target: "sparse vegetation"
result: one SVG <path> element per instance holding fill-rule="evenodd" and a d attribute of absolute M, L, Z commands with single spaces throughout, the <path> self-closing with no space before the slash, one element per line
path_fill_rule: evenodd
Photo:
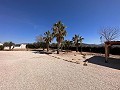
<path fill-rule="evenodd" d="M 88 63 L 84 62 L 83 66 L 87 66 L 87 64 Z"/>
<path fill-rule="evenodd" d="M 72 41 L 68 40 L 64 40 L 66 41 L 63 41 L 61 45 L 61 49 L 63 49 L 63 48 L 68 51 L 72 45 L 73 44 Z"/>
<path fill-rule="evenodd" d="M 44 46 L 42 42 L 34 42 L 36 43 L 31 43 L 30 45 L 30 43 L 25 46 L 29 49 L 34 49 L 43 48 L 43 45 L 45 49 L 45 43 Z"/>
<path fill-rule="evenodd" d="M 86 54 L 83 54 L 83 58 L 86 59 Z"/>
<path fill-rule="evenodd" d="M 4 50 L 4 46 L 0 45 L 0 50 Z"/>

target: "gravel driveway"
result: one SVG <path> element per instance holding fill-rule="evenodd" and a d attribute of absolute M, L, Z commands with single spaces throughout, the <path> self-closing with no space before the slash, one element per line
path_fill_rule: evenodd
<path fill-rule="evenodd" d="M 93 64 L 88 64 L 88 66 L 83 66 L 83 64 L 79 64 L 63 61 L 65 60 L 55 58 L 45 54 L 38 54 L 31 51 L 0 51 L 0 90 L 120 90 L 120 70 L 115 69 L 107 67 L 97 65 Z"/>

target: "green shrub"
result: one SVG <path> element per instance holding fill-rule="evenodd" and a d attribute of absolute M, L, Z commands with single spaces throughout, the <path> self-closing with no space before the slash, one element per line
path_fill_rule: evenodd
<path fill-rule="evenodd" d="M 0 50 L 4 50 L 4 46 L 0 46 Z"/>

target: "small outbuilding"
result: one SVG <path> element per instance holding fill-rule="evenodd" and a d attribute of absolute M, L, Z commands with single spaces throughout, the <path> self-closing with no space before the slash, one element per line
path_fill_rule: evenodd
<path fill-rule="evenodd" d="M 113 45 L 120 45 L 120 41 L 109 41 L 105 42 L 105 62 L 108 62 L 109 55 L 110 51 L 110 47 Z"/>

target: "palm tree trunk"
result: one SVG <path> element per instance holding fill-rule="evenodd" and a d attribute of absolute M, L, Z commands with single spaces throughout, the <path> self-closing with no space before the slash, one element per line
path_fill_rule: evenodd
<path fill-rule="evenodd" d="M 47 43 L 47 53 L 49 50 L 49 43 Z"/>
<path fill-rule="evenodd" d="M 42 44 L 43 52 L 45 50 L 45 46 L 42 42 Z"/>
<path fill-rule="evenodd" d="M 61 53 L 63 50 L 63 45 L 61 45 Z"/>
<path fill-rule="evenodd" d="M 82 43 L 81 45 L 81 55 L 82 53 Z"/>
<path fill-rule="evenodd" d="M 60 44 L 61 43 L 58 43 L 57 50 L 57 54 L 59 54 Z"/>
<path fill-rule="evenodd" d="M 78 45 L 76 45 L 76 52 L 78 52 Z"/>

